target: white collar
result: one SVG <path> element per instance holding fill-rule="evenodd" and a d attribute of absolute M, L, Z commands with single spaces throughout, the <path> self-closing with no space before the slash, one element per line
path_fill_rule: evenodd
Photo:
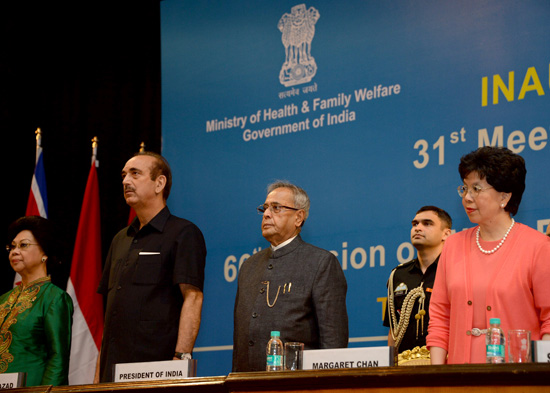
<path fill-rule="evenodd" d="M 297 236 L 297 235 L 293 237 L 276 246 L 271 245 L 272 250 L 275 251 L 287 245 L 294 240 Z"/>

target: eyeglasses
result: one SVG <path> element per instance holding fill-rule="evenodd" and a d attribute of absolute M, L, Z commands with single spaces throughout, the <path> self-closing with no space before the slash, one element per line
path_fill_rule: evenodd
<path fill-rule="evenodd" d="M 258 214 L 263 215 L 268 208 L 272 211 L 271 212 L 276 214 L 280 213 L 285 209 L 286 209 L 297 211 L 302 209 L 290 207 L 278 204 L 274 204 L 268 205 L 269 204 L 264 204 L 257 207 Z"/>
<path fill-rule="evenodd" d="M 9 252 L 13 251 L 17 248 L 19 248 L 21 250 L 26 250 L 32 245 L 39 245 L 36 243 L 32 243 L 25 241 L 23 241 L 18 244 L 13 243 L 8 245 L 6 245 L 6 251 Z"/>
<path fill-rule="evenodd" d="M 457 188 L 458 193 L 461 198 L 464 198 L 468 193 L 469 192 L 471 193 L 472 197 L 476 198 L 482 191 L 485 191 L 494 187 L 491 186 L 484 188 L 478 185 L 474 185 L 470 190 L 466 185 L 462 185 Z"/>

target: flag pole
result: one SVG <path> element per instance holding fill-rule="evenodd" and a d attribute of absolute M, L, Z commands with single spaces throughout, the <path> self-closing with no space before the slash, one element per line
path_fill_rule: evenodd
<path fill-rule="evenodd" d="M 140 144 L 140 147 L 139 152 L 144 152 L 145 150 L 145 142 L 141 141 L 143 142 Z"/>
<path fill-rule="evenodd" d="M 97 293 L 101 278 L 101 243 L 99 191 L 99 183 L 97 173 L 98 163 L 97 159 L 98 137 L 92 138 L 92 156 L 90 170 L 84 194 L 72 259 L 70 276 L 67 283 L 67 290 L 73 301 L 74 307 L 71 350 L 69 369 L 69 385 L 91 384 L 94 380 L 95 370 L 103 332 L 103 300 L 101 295 Z"/>
<path fill-rule="evenodd" d="M 42 138 L 41 129 L 39 128 L 37 128 L 35 132 L 36 136 L 36 147 L 37 149 L 41 148 L 41 142 Z"/>
<path fill-rule="evenodd" d="M 95 137 L 91 140 L 92 142 L 92 164 L 95 162 L 97 168 L 98 164 L 97 158 L 98 140 L 97 136 L 93 136 Z"/>

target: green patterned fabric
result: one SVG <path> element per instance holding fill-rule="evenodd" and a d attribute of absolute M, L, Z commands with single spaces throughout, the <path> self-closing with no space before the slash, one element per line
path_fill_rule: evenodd
<path fill-rule="evenodd" d="M 49 385 L 68 385 L 68 379 L 73 309 L 72 299 L 67 293 L 51 283 L 48 276 L 34 281 L 24 288 L 19 286 L 0 297 L 0 373 L 23 372 L 27 373 L 26 386 Z"/>

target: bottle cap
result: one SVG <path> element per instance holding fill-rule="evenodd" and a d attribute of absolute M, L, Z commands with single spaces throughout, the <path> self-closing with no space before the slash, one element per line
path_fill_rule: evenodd
<path fill-rule="evenodd" d="M 281 337 L 280 336 L 280 332 L 278 331 L 271 331 L 271 336 Z"/>
<path fill-rule="evenodd" d="M 500 318 L 490 318 L 490 324 L 500 324 Z"/>

